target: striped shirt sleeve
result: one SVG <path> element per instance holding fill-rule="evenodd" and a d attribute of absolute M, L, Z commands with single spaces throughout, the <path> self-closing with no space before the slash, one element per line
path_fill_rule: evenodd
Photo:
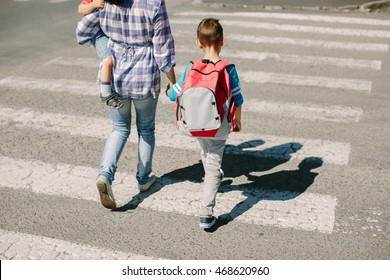
<path fill-rule="evenodd" d="M 155 16 L 154 21 L 154 35 L 153 39 L 154 53 L 158 67 L 163 73 L 167 73 L 175 64 L 174 54 L 175 56 L 174 47 L 174 40 L 172 35 L 167 12 L 166 9 L 165 1 L 161 1 L 161 4 Z"/>
<path fill-rule="evenodd" d="M 87 15 L 83 16 L 83 18 L 78 22 L 76 30 L 76 37 L 77 41 L 80 45 L 89 44 L 90 44 L 90 40 L 95 36 L 100 29 L 99 16 L 99 11 L 97 10 Z"/>
<path fill-rule="evenodd" d="M 240 107 L 243 103 L 244 101 L 241 91 L 240 83 L 236 69 L 234 65 L 232 66 L 228 66 L 227 68 L 230 78 L 231 94 L 234 100 L 235 104 L 236 107 Z"/>

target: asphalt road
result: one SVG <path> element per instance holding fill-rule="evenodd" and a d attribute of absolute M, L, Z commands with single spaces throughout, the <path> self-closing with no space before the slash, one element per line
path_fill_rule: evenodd
<path fill-rule="evenodd" d="M 390 99 L 389 14 L 337 13 L 333 11 L 282 11 L 264 12 L 257 18 L 235 13 L 248 11 L 237 7 L 215 8 L 199 5 L 192 5 L 192 1 L 167 1 L 177 52 L 177 70 L 179 74 L 189 60 L 201 55 L 193 45 L 196 22 L 208 15 L 218 16 L 224 26 L 226 44 L 221 56 L 236 63 L 245 99 L 242 134 L 232 136 L 224 158 L 225 180 L 218 198 L 220 222 L 214 230 L 206 232 L 198 228 L 197 209 L 202 173 L 197 150 L 174 132 L 173 106 L 161 95 L 157 120 L 160 127 L 154 163 L 155 173 L 160 177 L 159 182 L 148 194 L 138 195 L 133 184 L 137 158 L 135 141 L 128 143 L 119 165 L 120 178 L 114 188 L 124 206 L 118 211 L 108 211 L 99 204 L 93 183 L 109 126 L 106 108 L 99 102 L 95 84 L 98 62 L 93 49 L 77 45 L 74 32 L 79 17 L 75 1 L 20 1 L 2 0 L 0 4 L 0 123 L 1 200 L 0 235 L 1 240 L 0 259 L 89 259 L 85 250 L 67 249 L 77 245 L 106 250 L 90 258 L 129 258 L 133 254 L 147 258 L 194 259 L 390 259 L 390 212 L 389 208 L 390 164 Z M 62 252 L 51 252 L 49 246 L 39 250 L 40 238 L 48 238 L 52 242 L 67 242 Z M 36 248 L 17 241 L 38 236 Z"/>

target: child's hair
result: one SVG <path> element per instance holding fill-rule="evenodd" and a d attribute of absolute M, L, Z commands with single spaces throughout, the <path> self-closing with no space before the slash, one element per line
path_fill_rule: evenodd
<path fill-rule="evenodd" d="M 204 18 L 199 24 L 197 30 L 197 37 L 200 43 L 205 46 L 209 46 L 211 45 L 215 46 L 219 44 L 223 38 L 223 29 L 218 19 L 210 18 Z"/>
<path fill-rule="evenodd" d="M 122 5 L 124 1 L 125 0 L 105 0 L 109 3 L 115 5 Z"/>

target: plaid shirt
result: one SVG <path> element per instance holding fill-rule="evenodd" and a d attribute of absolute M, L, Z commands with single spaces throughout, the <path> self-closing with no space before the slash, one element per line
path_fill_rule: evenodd
<path fill-rule="evenodd" d="M 89 44 L 92 37 L 101 29 L 110 38 L 109 43 L 110 50 L 114 60 L 113 77 L 113 91 L 117 93 L 120 97 L 138 99 L 142 99 L 152 94 L 155 98 L 160 92 L 160 71 L 167 73 L 175 64 L 174 55 L 174 41 L 172 36 L 165 4 L 165 0 L 125 0 L 124 4 L 120 6 L 113 5 L 106 3 L 104 8 L 83 17 L 77 27 L 76 33 L 79 44 Z"/>

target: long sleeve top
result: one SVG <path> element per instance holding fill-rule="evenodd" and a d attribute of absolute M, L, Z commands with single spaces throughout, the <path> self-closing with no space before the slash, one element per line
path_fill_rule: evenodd
<path fill-rule="evenodd" d="M 160 72 L 167 73 L 175 64 L 174 40 L 172 35 L 167 12 L 164 0 L 126 0 L 122 5 L 113 5 L 106 3 L 104 8 L 83 17 L 79 23 L 76 32 L 79 44 L 85 44 L 101 29 L 110 39 L 108 44 L 114 61 L 112 90 L 119 95 L 118 96 L 126 98 L 142 99 L 152 94 L 155 98 L 160 92 Z"/>

